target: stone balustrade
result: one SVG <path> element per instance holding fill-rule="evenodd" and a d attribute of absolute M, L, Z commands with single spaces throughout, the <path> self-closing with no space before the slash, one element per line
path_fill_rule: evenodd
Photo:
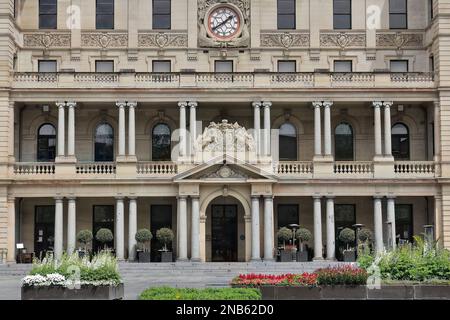
<path fill-rule="evenodd" d="M 111 175 L 116 173 L 116 164 L 112 162 L 92 162 L 90 163 L 80 163 L 76 164 L 76 174 L 79 175 Z"/>
<path fill-rule="evenodd" d="M 403 178 L 431 177 L 435 177 L 435 171 L 436 164 L 432 161 L 396 161 L 394 165 L 394 170 L 396 177 Z"/>
<path fill-rule="evenodd" d="M 32 176 L 53 175 L 55 172 L 55 164 L 53 163 L 49 163 L 41 162 L 31 163 L 23 162 L 21 163 L 16 163 L 13 170 L 15 175 L 18 176 Z"/>
<path fill-rule="evenodd" d="M 277 167 L 277 174 L 280 176 L 284 176 L 299 177 L 303 176 L 307 177 L 311 177 L 313 172 L 313 163 L 312 161 L 306 162 L 307 161 L 302 162 L 292 161 L 286 161 L 284 162 L 280 162 Z"/>
<path fill-rule="evenodd" d="M 136 165 L 137 175 L 140 176 L 159 177 L 172 176 L 178 173 L 178 168 L 176 164 L 171 162 L 140 162 Z"/>
<path fill-rule="evenodd" d="M 298 89 L 307 87 L 312 88 L 342 88 L 351 87 L 376 88 L 435 88 L 434 77 L 432 73 L 420 73 L 416 72 L 406 73 L 392 73 L 364 72 L 342 73 L 319 72 L 313 73 L 304 72 L 292 73 L 259 72 L 249 73 L 244 72 L 224 73 L 138 73 L 128 72 L 106 73 L 82 73 L 72 72 L 46 73 L 28 72 L 24 73 L 16 72 L 13 77 L 12 88 L 17 89 L 40 88 L 100 88 L 104 87 L 121 88 L 215 88 L 219 89 L 234 88 L 285 88 Z"/>
<path fill-rule="evenodd" d="M 373 177 L 374 169 L 373 162 L 369 161 L 337 161 L 334 165 L 334 174 L 340 177 L 364 178 L 369 178 Z"/>

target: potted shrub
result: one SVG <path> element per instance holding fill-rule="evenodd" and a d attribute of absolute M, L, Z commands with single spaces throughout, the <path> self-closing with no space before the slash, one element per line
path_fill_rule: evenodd
<path fill-rule="evenodd" d="M 293 233 L 292 235 L 292 230 L 286 227 L 283 227 L 278 230 L 277 235 L 278 240 L 283 243 L 283 247 L 280 251 L 280 262 L 288 262 L 292 261 L 292 251 L 288 249 L 286 249 L 286 242 L 288 242 L 292 239 Z"/>
<path fill-rule="evenodd" d="M 140 263 L 145 262 L 150 262 L 150 251 L 147 245 L 151 240 L 153 236 L 150 230 L 144 228 L 137 231 L 135 235 L 135 240 L 137 241 L 139 248 L 137 251 L 138 260 Z"/>
<path fill-rule="evenodd" d="M 355 231 L 349 228 L 345 228 L 340 232 L 339 236 L 339 240 L 343 242 L 346 245 L 346 249 L 343 250 L 343 255 L 345 263 L 346 262 L 355 262 L 356 259 L 355 254 L 355 249 L 351 247 L 350 248 L 350 244 L 354 243 L 355 239 Z"/>
<path fill-rule="evenodd" d="M 109 251 L 107 244 L 109 242 L 113 241 L 113 237 L 112 231 L 106 228 L 102 228 L 98 230 L 95 237 L 96 237 L 96 240 L 103 244 L 104 250 L 105 251 Z"/>
<path fill-rule="evenodd" d="M 172 243 L 172 242 L 174 238 L 174 234 L 172 230 L 168 228 L 162 228 L 156 231 L 156 239 L 163 244 L 163 248 L 160 250 L 161 254 L 161 262 L 171 262 L 173 261 L 173 257 L 172 252 L 167 249 L 167 245 Z"/>
<path fill-rule="evenodd" d="M 370 247 L 373 241 L 373 233 L 370 229 L 366 228 L 362 228 L 362 229 L 358 231 L 358 253 L 360 250 L 365 251 L 366 249 L 370 249 Z"/>
<path fill-rule="evenodd" d="M 299 228 L 296 232 L 296 238 L 298 239 L 299 243 L 299 249 L 297 252 L 297 262 L 307 262 L 308 260 L 308 254 L 307 250 L 304 249 L 304 243 L 310 241 L 312 237 L 311 233 L 308 229 L 304 228 Z"/>
<path fill-rule="evenodd" d="M 92 242 L 93 238 L 93 235 L 91 231 L 86 229 L 85 230 L 81 230 L 77 235 L 77 240 L 83 247 L 83 249 L 80 248 L 78 251 L 78 254 L 80 258 L 83 258 L 88 252 L 88 247 L 87 249 L 88 244 Z"/>

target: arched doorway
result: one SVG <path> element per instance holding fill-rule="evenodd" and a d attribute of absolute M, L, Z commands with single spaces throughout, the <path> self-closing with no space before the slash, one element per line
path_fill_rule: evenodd
<path fill-rule="evenodd" d="M 236 197 L 229 194 L 225 196 L 218 194 L 212 194 L 205 199 L 202 204 L 201 213 L 203 217 L 200 230 L 200 234 L 202 246 L 201 251 L 202 260 L 210 262 L 243 262 L 249 260 L 250 256 L 251 233 L 251 221 L 247 218 L 250 214 L 250 208 L 247 200 L 240 195 Z"/>

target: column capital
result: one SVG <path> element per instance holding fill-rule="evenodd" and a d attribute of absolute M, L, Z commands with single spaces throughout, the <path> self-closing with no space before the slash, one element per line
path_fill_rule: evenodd
<path fill-rule="evenodd" d="M 70 102 L 66 102 L 66 105 L 70 108 L 75 108 L 77 105 L 77 103 L 73 101 L 68 101 Z"/>
<path fill-rule="evenodd" d="M 333 101 L 323 101 L 322 104 L 325 108 L 329 108 L 333 105 Z"/>
<path fill-rule="evenodd" d="M 64 108 L 62 107 L 66 106 L 66 102 L 62 102 L 60 101 L 55 103 L 58 108 Z"/>
<path fill-rule="evenodd" d="M 381 101 L 373 101 L 372 104 L 372 106 L 376 108 L 380 108 L 383 104 L 383 102 Z"/>
<path fill-rule="evenodd" d="M 251 199 L 254 200 L 259 200 L 260 199 L 260 195 L 251 195 Z"/>
<path fill-rule="evenodd" d="M 73 201 L 77 199 L 77 197 L 72 195 L 70 196 L 69 196 L 66 198 L 70 201 Z"/>
<path fill-rule="evenodd" d="M 188 196 L 186 195 L 178 195 L 176 198 L 179 200 L 186 201 Z"/>
<path fill-rule="evenodd" d="M 195 101 L 189 101 L 188 104 L 189 107 L 192 108 L 196 108 L 198 105 L 199 104 Z"/>
<path fill-rule="evenodd" d="M 313 101 L 312 104 L 314 108 L 320 108 L 323 104 L 323 102 L 321 101 Z"/>
<path fill-rule="evenodd" d="M 263 101 L 262 104 L 262 106 L 266 108 L 270 108 L 272 106 L 272 102 L 268 101 Z"/>
<path fill-rule="evenodd" d="M 393 105 L 393 101 L 384 101 L 383 104 L 384 107 L 389 108 Z"/>
<path fill-rule="evenodd" d="M 137 200 L 137 196 L 130 195 L 129 197 L 128 195 L 128 199 L 131 201 L 136 201 Z"/>
<path fill-rule="evenodd" d="M 127 106 L 131 108 L 136 108 L 137 106 L 137 102 L 135 101 L 130 101 L 132 102 L 127 102 Z"/>
<path fill-rule="evenodd" d="M 124 200 L 124 196 L 117 196 L 114 198 L 118 201 L 123 201 Z"/>
<path fill-rule="evenodd" d="M 62 202 L 64 198 L 63 196 L 55 196 L 54 199 L 56 202 Z"/>
<path fill-rule="evenodd" d="M 327 200 L 334 200 L 336 197 L 333 195 L 327 195 L 325 196 Z"/>
<path fill-rule="evenodd" d="M 200 196 L 198 195 L 190 195 L 190 198 L 193 200 L 199 200 Z"/>
<path fill-rule="evenodd" d="M 268 199 L 273 200 L 274 198 L 274 196 L 272 195 L 265 195 L 263 196 L 265 200 Z"/>
<path fill-rule="evenodd" d="M 116 106 L 120 108 L 123 108 L 128 104 L 124 101 L 118 101 L 117 103 L 116 101 Z"/>
<path fill-rule="evenodd" d="M 314 200 L 320 200 L 322 197 L 322 195 L 318 194 L 316 194 L 312 196 Z"/>
<path fill-rule="evenodd" d="M 188 105 L 187 101 L 180 101 L 179 103 L 178 101 L 178 105 L 180 108 L 184 108 Z"/>
<path fill-rule="evenodd" d="M 379 199 L 380 200 L 384 197 L 381 195 L 374 195 L 373 198 L 375 200 Z"/>
<path fill-rule="evenodd" d="M 262 104 L 262 102 L 258 101 L 254 101 L 253 103 L 252 101 L 252 106 L 255 108 L 260 108 Z"/>
<path fill-rule="evenodd" d="M 397 198 L 395 195 L 389 194 L 391 195 L 387 195 L 386 197 L 389 201 L 389 199 L 393 200 Z"/>

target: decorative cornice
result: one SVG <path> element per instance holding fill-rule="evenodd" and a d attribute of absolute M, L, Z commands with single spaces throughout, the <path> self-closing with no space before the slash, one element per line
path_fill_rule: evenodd
<path fill-rule="evenodd" d="M 177 47 L 187 47 L 188 41 L 188 37 L 186 32 L 142 32 L 138 34 L 138 46 L 144 48 L 152 48 L 152 47 L 156 48 Z"/>
<path fill-rule="evenodd" d="M 104 32 L 83 32 L 81 35 L 81 43 L 82 47 L 118 48 L 126 48 L 128 45 L 128 33 Z"/>
<path fill-rule="evenodd" d="M 376 47 L 393 47 L 397 49 L 416 47 L 423 47 L 423 33 L 403 32 L 397 32 L 383 31 L 381 32 L 377 32 L 376 37 Z"/>
<path fill-rule="evenodd" d="M 71 44 L 71 36 L 70 32 L 66 33 L 66 32 L 35 32 L 31 33 L 24 33 L 23 35 L 24 43 L 24 47 L 33 48 L 70 48 Z"/>
<path fill-rule="evenodd" d="M 283 48 L 300 47 L 309 47 L 310 43 L 310 37 L 309 33 L 303 32 L 287 32 L 263 31 L 260 36 L 260 43 L 261 47 L 279 47 Z"/>
<path fill-rule="evenodd" d="M 338 47 L 344 49 L 350 47 L 366 47 L 366 37 L 365 33 L 359 32 L 355 32 L 351 33 L 347 32 L 321 32 L 320 37 L 320 47 Z"/>

